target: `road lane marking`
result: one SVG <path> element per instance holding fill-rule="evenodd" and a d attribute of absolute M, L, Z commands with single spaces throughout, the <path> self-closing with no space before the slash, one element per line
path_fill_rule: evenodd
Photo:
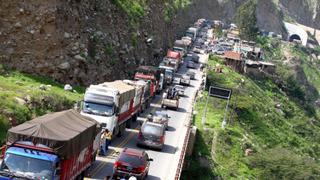
<path fill-rule="evenodd" d="M 123 146 L 133 138 L 134 134 L 138 129 L 138 127 L 137 127 L 132 131 L 134 132 L 129 132 L 129 135 L 121 142 L 115 147 L 113 148 L 117 150 L 111 150 L 105 158 L 103 160 L 105 161 L 101 161 L 99 164 L 96 168 L 92 170 L 92 173 L 90 173 L 90 176 L 93 177 L 99 173 L 101 169 L 103 169 L 107 164 L 110 160 L 113 154 L 118 151 L 120 152 Z M 150 113 L 154 113 L 157 107 L 153 106 L 154 107 L 151 107 Z M 153 104 L 158 105 L 161 100 L 162 97 L 160 97 L 155 103 L 151 103 Z"/>

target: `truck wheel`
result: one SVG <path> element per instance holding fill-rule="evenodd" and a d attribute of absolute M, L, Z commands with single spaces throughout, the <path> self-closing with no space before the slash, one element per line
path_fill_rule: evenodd
<path fill-rule="evenodd" d="M 113 132 L 117 137 L 121 137 L 119 135 L 119 126 L 116 126 L 113 131 Z"/>
<path fill-rule="evenodd" d="M 134 116 L 126 122 L 126 128 L 131 128 L 131 125 L 134 118 Z"/>
<path fill-rule="evenodd" d="M 117 135 L 117 137 L 120 137 L 124 134 L 126 126 L 126 123 L 124 123 L 119 126 L 119 131 Z"/>
<path fill-rule="evenodd" d="M 138 117 L 138 115 L 134 115 L 132 119 L 133 122 L 136 122 Z"/>

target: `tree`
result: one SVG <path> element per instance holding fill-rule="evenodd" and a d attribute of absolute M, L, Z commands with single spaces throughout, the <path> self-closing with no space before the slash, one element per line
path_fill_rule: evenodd
<path fill-rule="evenodd" d="M 248 1 L 241 5 L 238 9 L 236 15 L 236 21 L 238 25 L 240 34 L 240 36 L 242 39 L 251 40 L 255 40 L 258 34 L 257 20 L 256 15 L 256 11 L 257 1 L 255 0 L 248 0 Z"/>

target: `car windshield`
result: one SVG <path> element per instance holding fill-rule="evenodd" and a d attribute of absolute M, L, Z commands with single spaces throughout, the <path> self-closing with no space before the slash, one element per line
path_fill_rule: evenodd
<path fill-rule="evenodd" d="M 128 154 L 123 153 L 123 154 L 120 155 L 119 160 L 119 161 L 123 163 L 127 163 L 131 166 L 137 167 L 143 165 L 143 161 L 142 158 L 139 157 L 139 156 Z"/>
<path fill-rule="evenodd" d="M 1 166 L 1 171 L 2 171 L 19 174 L 19 175 L 29 177 L 27 178 L 36 179 L 50 180 L 52 179 L 53 171 L 53 167 L 51 162 L 49 161 L 42 160 L 23 156 L 7 153 Z"/>
<path fill-rule="evenodd" d="M 154 125 L 150 124 L 147 124 L 142 127 L 142 132 L 147 134 L 158 135 L 158 136 L 162 134 L 162 128 L 159 126 Z"/>
<path fill-rule="evenodd" d="M 103 116 L 109 116 L 113 115 L 114 111 L 113 105 L 109 105 L 96 103 L 90 102 L 84 102 L 83 110 L 86 114 L 87 113 Z"/>
<path fill-rule="evenodd" d="M 183 90 L 183 87 L 181 86 L 175 86 L 174 88 L 178 90 Z"/>

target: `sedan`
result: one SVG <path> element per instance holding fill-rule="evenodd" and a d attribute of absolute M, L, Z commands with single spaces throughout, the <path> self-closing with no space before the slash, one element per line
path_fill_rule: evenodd
<path fill-rule="evenodd" d="M 190 79 L 195 80 L 195 72 L 189 70 L 186 74 L 191 77 L 190 78 Z"/>
<path fill-rule="evenodd" d="M 190 80 L 191 82 L 190 78 L 191 77 L 187 75 L 183 75 L 181 79 L 181 83 L 179 84 L 184 85 L 185 85 L 189 86 L 190 84 Z"/>
<path fill-rule="evenodd" d="M 190 68 L 195 69 L 196 67 L 195 63 L 192 61 L 188 61 L 187 66 L 187 68 Z"/>
<path fill-rule="evenodd" d="M 153 161 L 153 159 L 149 158 L 147 153 L 144 151 L 137 150 L 129 148 L 125 148 L 120 154 L 117 158 L 113 166 L 113 179 L 120 179 L 125 178 L 127 179 L 133 176 L 140 180 L 141 180 L 145 179 L 148 175 L 150 165 L 150 161 Z"/>
<path fill-rule="evenodd" d="M 185 87 L 180 85 L 175 85 L 174 88 L 175 89 L 178 91 L 178 95 L 180 96 L 184 96 L 185 94 Z"/>
<path fill-rule="evenodd" d="M 165 139 L 165 125 L 147 121 L 145 122 L 144 122 L 140 129 L 138 137 L 137 146 L 144 146 L 157 149 L 160 150 L 163 148 Z"/>

